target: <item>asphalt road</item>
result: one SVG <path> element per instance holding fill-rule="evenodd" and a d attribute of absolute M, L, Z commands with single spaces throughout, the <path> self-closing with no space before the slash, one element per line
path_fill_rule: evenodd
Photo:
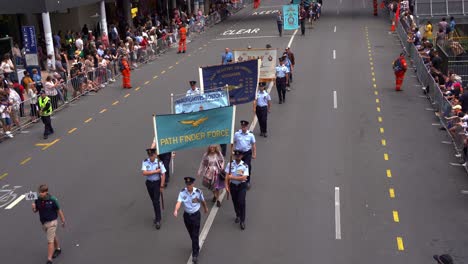
<path fill-rule="evenodd" d="M 328 263 L 332 264 L 365 263 L 432 263 L 432 254 L 451 253 L 459 264 L 467 262 L 468 196 L 460 192 L 468 187 L 468 179 L 463 167 L 449 165 L 456 160 L 452 146 L 441 143 L 448 140 L 446 132 L 440 131 L 428 101 L 424 98 L 410 70 L 406 76 L 403 93 L 393 91 L 394 79 L 390 65 L 401 49 L 396 37 L 388 33 L 388 21 L 382 17 L 373 18 L 370 1 L 351 1 L 329 0 L 323 6 L 323 18 L 302 36 L 298 31 L 290 45 L 297 59 L 292 92 L 288 92 L 286 104 L 279 105 L 274 86 L 272 92 L 273 106 L 269 121 L 269 138 L 260 138 L 256 127 L 258 156 L 254 163 L 253 187 L 247 194 L 247 229 L 242 232 L 234 222 L 234 214 L 231 201 L 225 201 L 213 221 L 200 254 L 200 263 Z M 163 214 L 162 230 L 152 228 L 152 210 L 139 168 L 153 137 L 151 114 L 170 112 L 170 93 L 185 93 L 190 79 L 198 79 L 197 66 L 218 64 L 224 48 L 264 47 L 267 43 L 282 50 L 290 43 L 293 32 L 286 32 L 282 38 L 277 37 L 275 14 L 255 14 L 249 6 L 189 44 L 188 54 L 178 55 L 173 51 L 132 73 L 133 90 L 123 92 L 116 83 L 94 96 L 89 96 L 56 115 L 52 122 L 57 133 L 46 142 L 41 139 L 42 126 L 38 125 L 0 145 L 0 185 L 23 186 L 15 190 L 19 196 L 43 183 L 49 184 L 51 192 L 59 198 L 69 225 L 59 231 L 63 253 L 55 263 L 187 263 L 191 251 L 189 238 L 181 218 L 175 219 L 171 214 L 178 193 L 184 185 L 182 178 L 196 173 L 204 148 L 178 152 L 175 161 L 175 174 L 165 192 L 166 210 Z M 22 200 L 11 209 L 0 208 L 0 259 L 6 263 L 45 263 L 45 238 L 36 215 L 31 214 L 29 201 Z M 237 119 L 252 119 L 251 104 L 238 106 Z M 263 1 L 260 10 L 278 10 L 284 1 Z M 256 29 L 256 34 L 228 35 L 227 30 Z M 57 142 L 44 150 L 34 144 L 52 142 Z"/>

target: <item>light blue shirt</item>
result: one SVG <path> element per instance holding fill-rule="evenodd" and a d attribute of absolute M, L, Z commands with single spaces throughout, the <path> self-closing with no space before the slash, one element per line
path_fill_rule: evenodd
<path fill-rule="evenodd" d="M 223 63 L 223 64 L 227 64 L 231 61 L 232 63 L 233 57 L 232 51 L 231 53 L 230 51 L 227 53 L 223 53 L 222 57 Z"/>
<path fill-rule="evenodd" d="M 289 57 L 286 57 L 285 62 L 284 60 L 284 65 L 288 68 L 288 72 L 292 71 L 291 70 L 291 60 L 290 62 Z"/>
<path fill-rule="evenodd" d="M 277 66 L 276 67 L 276 77 L 278 78 L 282 78 L 286 77 L 286 74 L 289 73 L 289 69 L 285 66 L 281 65 Z"/>
<path fill-rule="evenodd" d="M 257 94 L 257 106 L 264 107 L 264 106 L 268 106 L 268 101 L 272 100 L 270 96 L 266 90 L 262 90 L 264 91 L 259 91 Z"/>
<path fill-rule="evenodd" d="M 188 192 L 187 188 L 182 189 L 180 193 L 179 194 L 177 201 L 183 203 L 185 212 L 192 214 L 196 212 L 200 209 L 201 203 L 202 201 L 206 201 L 201 190 L 197 188 L 193 187 L 193 189 L 192 194 Z"/>
<path fill-rule="evenodd" d="M 187 91 L 186 96 L 200 95 L 199 94 L 201 93 L 199 88 L 197 87 L 196 86 L 195 90 L 192 90 L 191 88 Z"/>
<path fill-rule="evenodd" d="M 231 170 L 231 174 L 234 176 L 249 176 L 249 170 L 247 165 L 241 160 L 239 164 L 237 164 L 236 160 L 233 160 L 231 164 L 231 168 L 229 168 L 229 166 L 228 164 L 225 170 L 226 173 L 229 173 L 229 169 L 232 169 Z M 230 182 L 236 185 L 246 181 L 230 180 Z"/>
<path fill-rule="evenodd" d="M 234 144 L 235 150 L 238 150 L 244 152 L 251 150 L 253 144 L 257 143 L 256 142 L 254 134 L 252 132 L 248 131 L 245 133 L 242 132 L 242 130 L 237 130 L 239 131 L 235 132 L 234 139 Z"/>
<path fill-rule="evenodd" d="M 160 168 L 161 169 L 161 173 L 158 173 L 147 176 L 147 179 L 145 180 L 152 181 L 157 181 L 161 179 L 161 174 L 163 174 L 167 171 L 166 170 L 163 163 L 156 158 L 154 162 L 150 162 L 152 161 L 148 158 L 149 159 L 145 159 L 142 164 L 142 171 L 147 171 L 156 170 Z"/>

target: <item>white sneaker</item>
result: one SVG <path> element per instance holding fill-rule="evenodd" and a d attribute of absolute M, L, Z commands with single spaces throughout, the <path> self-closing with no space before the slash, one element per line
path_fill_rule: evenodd
<path fill-rule="evenodd" d="M 100 87 L 103 88 L 106 86 L 103 84 L 101 84 Z"/>

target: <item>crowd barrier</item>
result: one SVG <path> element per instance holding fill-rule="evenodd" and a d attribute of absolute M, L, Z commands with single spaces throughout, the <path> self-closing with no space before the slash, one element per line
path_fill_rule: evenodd
<path fill-rule="evenodd" d="M 441 125 L 450 133 L 448 133 L 452 140 L 458 157 L 460 157 L 464 163 L 466 156 L 463 150 L 465 146 L 465 140 L 467 137 L 463 128 L 459 126 L 454 126 L 454 124 L 460 122 L 458 118 L 449 120 L 448 118 L 453 117 L 452 109 L 452 105 L 450 101 L 446 99 L 438 84 L 430 73 L 429 65 L 424 63 L 424 59 L 420 56 L 416 47 L 413 43 L 407 41 L 408 39 L 408 34 L 405 28 L 404 21 L 400 20 L 397 25 L 396 32 L 400 40 L 404 50 L 409 58 L 414 68 L 417 77 L 424 91 L 431 103 L 434 111 L 439 118 Z M 394 13 L 390 11 L 390 16 L 393 21 Z"/>
<path fill-rule="evenodd" d="M 53 103 L 54 111 L 58 111 L 68 106 L 72 103 L 78 100 L 83 96 L 90 95 L 90 92 L 97 92 L 105 87 L 122 74 L 119 71 L 117 61 L 112 61 L 105 66 L 102 66 L 83 73 L 78 76 L 69 77 L 65 80 L 63 75 L 59 77 L 56 73 L 56 84 L 55 91 L 49 91 L 50 96 Z M 151 41 L 145 48 L 139 48 L 130 52 L 129 56 L 132 68 L 138 67 L 149 62 L 156 60 L 159 56 L 178 44 L 178 34 L 173 35 Z M 18 104 L 13 106 L 12 120 L 15 124 L 11 132 L 16 133 L 26 126 L 39 121 L 39 115 L 37 101 L 38 95 L 28 94 L 25 86 L 25 100 Z M 189 40 L 204 32 L 208 28 L 212 27 L 238 11 L 243 8 L 242 4 L 237 6 L 228 6 L 226 10 L 218 11 L 206 16 L 202 22 L 198 21 L 188 27 L 188 36 Z M 0 141 L 8 137 L 0 127 Z"/>

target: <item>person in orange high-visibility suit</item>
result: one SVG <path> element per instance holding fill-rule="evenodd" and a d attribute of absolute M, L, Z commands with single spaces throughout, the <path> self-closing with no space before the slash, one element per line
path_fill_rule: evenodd
<path fill-rule="evenodd" d="M 254 0 L 254 7 L 253 5 L 254 9 L 257 9 L 260 5 L 260 0 Z"/>
<path fill-rule="evenodd" d="M 124 89 L 128 89 L 132 88 L 131 83 L 131 71 L 128 60 L 126 55 L 123 55 L 121 59 L 122 69 L 121 67 L 122 79 L 123 87 Z"/>
<path fill-rule="evenodd" d="M 378 15 L 378 2 L 377 0 L 373 0 L 373 15 L 376 16 Z"/>
<path fill-rule="evenodd" d="M 180 35 L 179 44 L 178 53 L 185 53 L 187 48 L 186 42 L 187 34 L 187 30 L 185 26 L 185 24 L 181 24 L 179 28 L 179 37 Z"/>
<path fill-rule="evenodd" d="M 396 85 L 395 90 L 398 91 L 402 91 L 401 87 L 404 79 L 405 74 L 407 70 L 407 63 L 404 56 L 404 53 L 400 53 L 400 55 L 393 63 L 393 67 L 396 80 Z"/>

